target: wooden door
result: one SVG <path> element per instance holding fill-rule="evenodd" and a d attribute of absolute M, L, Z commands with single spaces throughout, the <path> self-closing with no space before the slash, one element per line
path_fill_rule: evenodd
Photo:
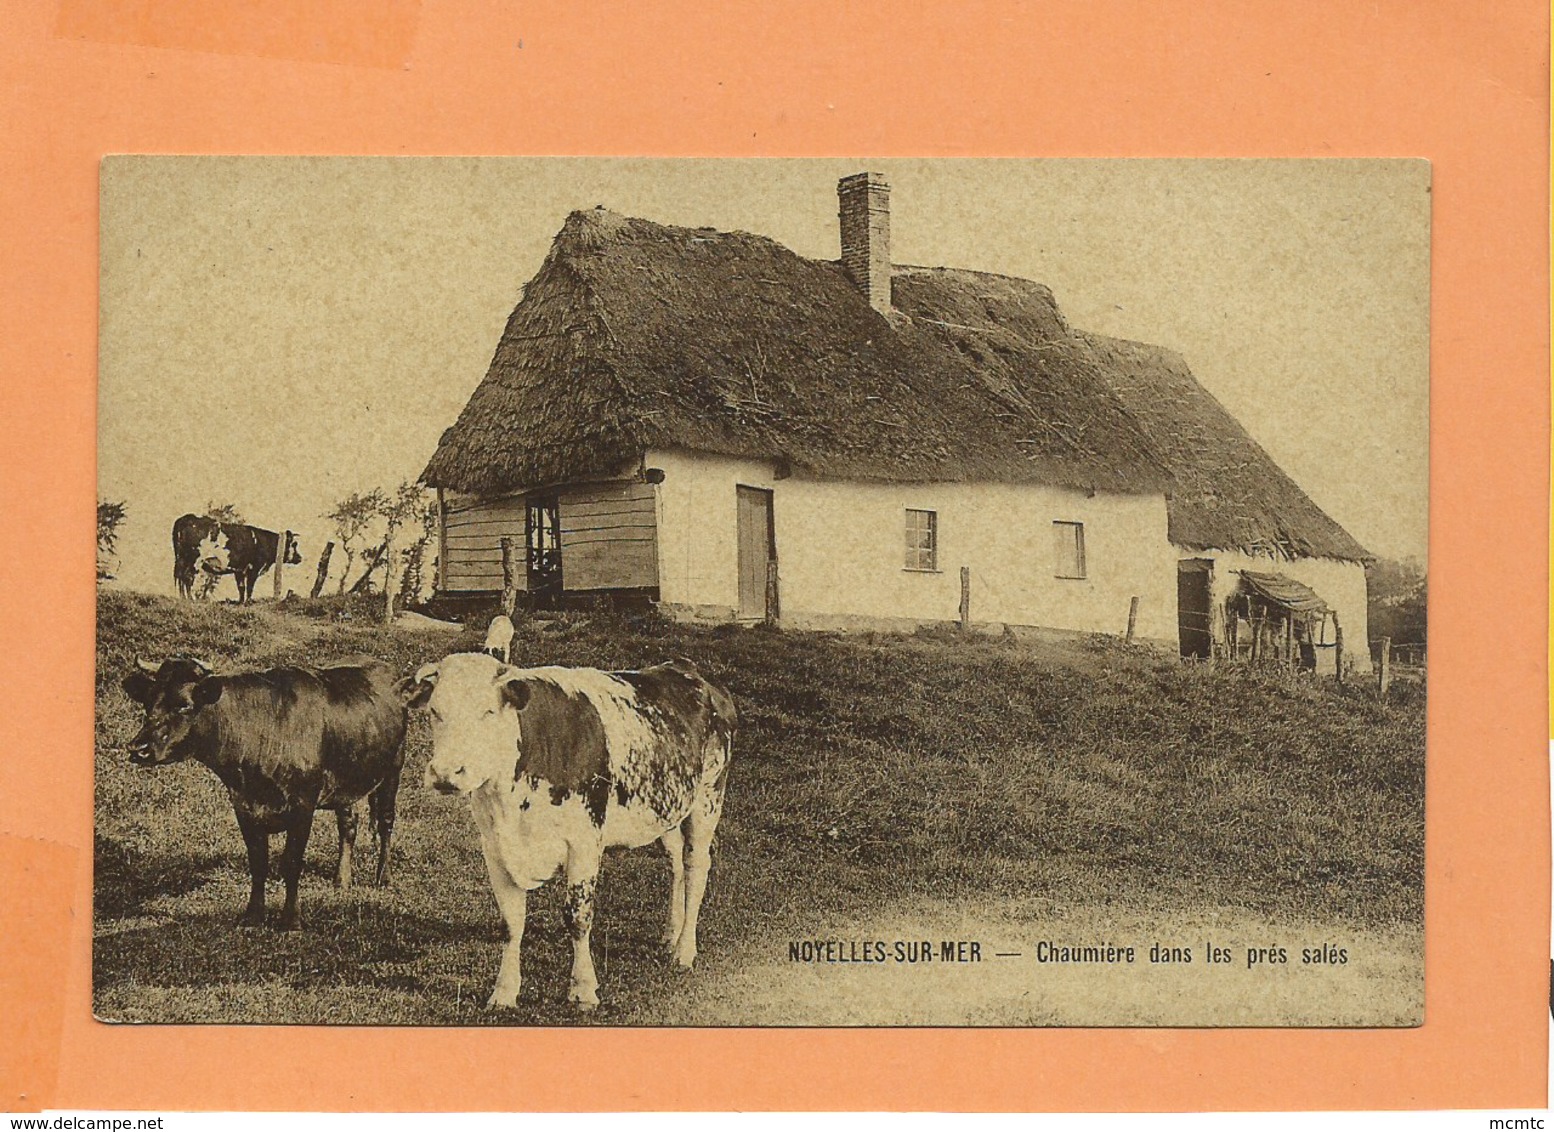
<path fill-rule="evenodd" d="M 738 485 L 736 489 L 738 552 L 739 596 L 738 614 L 741 619 L 767 619 L 773 611 L 768 609 L 768 565 L 775 562 L 772 513 L 772 495 L 771 491 Z"/>
<path fill-rule="evenodd" d="M 1211 601 L 1211 559 L 1186 559 L 1178 563 L 1178 602 L 1180 654 L 1184 657 L 1208 658 L 1212 648 Z"/>

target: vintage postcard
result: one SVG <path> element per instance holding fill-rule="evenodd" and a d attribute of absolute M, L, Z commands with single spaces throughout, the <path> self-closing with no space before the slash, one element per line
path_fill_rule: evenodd
<path fill-rule="evenodd" d="M 561 160 L 117 156 L 102 162 L 93 1013 L 106 1022 L 737 1027 L 1416 1026 L 1424 1020 L 1426 577 L 1431 165 L 1417 160 Z"/>

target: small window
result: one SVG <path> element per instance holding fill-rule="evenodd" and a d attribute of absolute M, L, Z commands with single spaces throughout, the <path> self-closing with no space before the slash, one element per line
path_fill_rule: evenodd
<path fill-rule="evenodd" d="M 926 510 L 906 509 L 906 542 L 905 565 L 906 570 L 937 571 L 937 512 Z"/>
<path fill-rule="evenodd" d="M 1086 579 L 1086 561 L 1083 523 L 1058 521 L 1053 524 L 1055 574 L 1057 578 L 1072 579 Z"/>

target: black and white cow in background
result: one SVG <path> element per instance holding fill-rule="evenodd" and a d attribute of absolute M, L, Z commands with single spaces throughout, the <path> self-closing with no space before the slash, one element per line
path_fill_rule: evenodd
<path fill-rule="evenodd" d="M 732 698 L 683 660 L 630 673 L 554 667 L 513 668 L 484 653 L 460 653 L 422 667 L 406 685 L 409 704 L 429 709 L 434 750 L 424 778 L 427 786 L 469 796 L 496 900 L 510 932 L 488 1006 L 516 1006 L 521 984 L 520 953 L 528 892 L 563 870 L 567 887 L 563 914 L 574 948 L 568 999 L 587 1011 L 599 1004 L 590 941 L 596 883 L 604 849 L 662 842 L 670 857 L 672 886 L 664 940 L 675 962 L 689 969 L 697 956 L 697 921 L 707 882 L 711 844 L 721 814 L 735 724 Z"/>
<path fill-rule="evenodd" d="M 227 788 L 246 847 L 252 882 L 249 901 L 238 924 L 258 927 L 264 920 L 270 834 L 287 833 L 282 867 L 286 901 L 279 926 L 285 931 L 299 928 L 298 883 L 316 809 L 334 809 L 340 836 L 336 881 L 343 888 L 350 884 L 359 799 L 368 796 L 379 844 L 375 880 L 386 885 L 407 718 L 400 680 L 388 665 L 376 660 L 318 668 L 285 667 L 223 675 L 188 657 L 173 657 L 156 666 L 140 660 L 122 684 L 127 695 L 145 708 L 144 724 L 129 745 L 130 761 L 141 766 L 158 766 L 193 758 L 210 768 Z"/>
<path fill-rule="evenodd" d="M 259 577 L 276 564 L 281 536 L 275 532 L 244 524 L 226 523 L 192 513 L 181 516 L 173 525 L 174 577 L 179 594 L 184 597 L 193 597 L 194 584 L 200 570 L 215 576 L 231 573 L 237 586 L 239 602 L 252 602 L 254 587 Z M 283 560 L 288 566 L 302 563 L 299 541 L 289 532 Z"/>

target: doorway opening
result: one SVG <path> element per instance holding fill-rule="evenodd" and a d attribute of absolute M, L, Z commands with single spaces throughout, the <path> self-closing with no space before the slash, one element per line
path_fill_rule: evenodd
<path fill-rule="evenodd" d="M 1211 596 L 1212 559 L 1182 559 L 1178 565 L 1178 611 L 1180 655 L 1185 658 L 1208 659 L 1212 651 Z"/>
<path fill-rule="evenodd" d="M 527 504 L 526 535 L 526 560 L 527 586 L 531 607 L 538 609 L 559 609 L 563 588 L 561 546 L 559 520 L 559 502 L 557 496 L 529 497 Z"/>

